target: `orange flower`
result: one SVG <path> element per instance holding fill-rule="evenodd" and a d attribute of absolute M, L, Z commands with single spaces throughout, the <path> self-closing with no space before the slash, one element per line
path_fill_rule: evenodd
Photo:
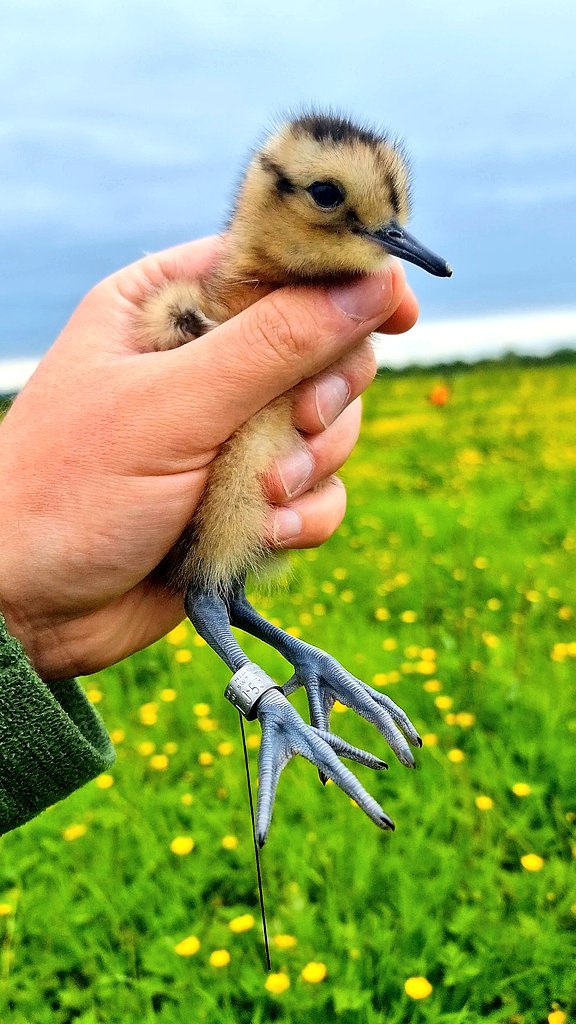
<path fill-rule="evenodd" d="M 446 384 L 435 384 L 427 396 L 430 403 L 437 407 L 441 407 L 447 404 L 451 397 L 451 392 L 449 388 Z"/>

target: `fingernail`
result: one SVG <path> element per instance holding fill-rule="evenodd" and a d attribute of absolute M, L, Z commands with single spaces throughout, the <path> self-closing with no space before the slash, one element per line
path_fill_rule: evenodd
<path fill-rule="evenodd" d="M 281 480 L 287 497 L 292 497 L 307 481 L 311 477 L 314 467 L 314 463 L 311 454 L 305 449 L 297 449 L 284 458 L 278 460 L 276 464 L 277 470 Z"/>
<path fill-rule="evenodd" d="M 362 321 L 376 318 L 384 314 L 392 299 L 392 276 L 390 270 L 371 276 L 363 277 L 349 284 L 341 285 L 329 289 L 329 294 L 336 306 L 350 318 Z"/>
<path fill-rule="evenodd" d="M 302 530 L 302 520 L 300 515 L 292 509 L 286 508 L 280 508 L 275 514 L 273 530 L 273 536 L 275 544 L 281 544 L 298 536 Z"/>
<path fill-rule="evenodd" d="M 320 379 L 315 385 L 315 397 L 317 413 L 321 423 L 325 428 L 333 423 L 346 406 L 350 395 L 350 387 L 347 380 L 343 376 L 336 374 L 330 374 Z"/>

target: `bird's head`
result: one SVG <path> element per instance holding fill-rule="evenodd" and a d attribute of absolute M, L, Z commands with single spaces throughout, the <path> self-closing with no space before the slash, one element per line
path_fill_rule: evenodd
<path fill-rule="evenodd" d="M 387 137 L 357 125 L 342 117 L 312 113 L 287 121 L 269 137 L 253 157 L 241 186 L 232 227 L 242 248 L 249 253 L 259 278 L 286 281 L 378 272 L 391 254 L 408 261 L 437 276 L 450 276 L 452 272 L 444 260 L 432 253 L 404 229 L 410 213 L 410 181 L 406 157 L 401 147 Z"/>

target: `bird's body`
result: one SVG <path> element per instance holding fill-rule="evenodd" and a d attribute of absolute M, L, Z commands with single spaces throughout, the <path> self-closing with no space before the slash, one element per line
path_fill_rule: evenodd
<path fill-rule="evenodd" d="M 378 272 L 394 252 L 440 276 L 449 276 L 447 265 L 417 243 L 403 228 L 409 213 L 409 176 L 403 151 L 388 138 L 332 115 L 308 114 L 285 123 L 253 156 L 240 189 L 222 253 L 208 277 L 200 282 L 173 281 L 145 300 L 135 326 L 144 347 L 166 349 L 189 343 L 241 311 L 280 286 L 325 283 L 338 278 Z M 268 509 L 263 480 L 275 459 L 302 442 L 292 422 L 292 398 L 285 394 L 260 411 L 223 445 L 212 466 L 207 486 L 193 519 L 166 562 L 172 585 L 187 592 L 187 609 L 197 627 L 234 670 L 246 662 L 221 645 L 222 617 L 275 644 L 296 667 L 295 685 L 304 684 L 312 697 L 306 677 L 298 678 L 298 665 L 307 660 L 279 636 L 271 639 L 270 628 L 247 603 L 242 590 L 246 574 L 275 559 L 265 541 L 264 527 Z M 333 686 L 327 698 L 311 700 L 312 723 L 328 735 L 328 715 L 336 694 Z M 417 736 L 401 711 L 391 701 L 391 717 L 414 743 Z M 283 763 L 297 750 L 319 763 L 317 759 L 294 744 L 277 758 L 271 798 Z M 377 806 L 367 812 L 385 828 L 392 825 Z M 390 741 L 402 761 L 410 763 L 404 743 Z M 273 701 L 267 693 L 260 702 L 259 718 Z M 383 723 L 352 703 L 387 735 Z M 216 633 L 209 623 L 214 616 L 219 620 Z M 268 820 L 271 808 L 258 808 Z"/>

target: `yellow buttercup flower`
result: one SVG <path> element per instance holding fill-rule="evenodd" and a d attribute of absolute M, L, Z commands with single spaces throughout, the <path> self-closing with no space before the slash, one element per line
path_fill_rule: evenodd
<path fill-rule="evenodd" d="M 4 916 L 8 916 L 12 914 L 14 909 L 12 904 L 4 902 L 0 903 L 0 917 Z"/>
<path fill-rule="evenodd" d="M 178 646 L 183 643 L 187 636 L 187 626 L 183 621 L 166 635 L 166 639 L 171 645 Z"/>
<path fill-rule="evenodd" d="M 234 750 L 234 745 L 229 741 L 223 741 L 217 745 L 217 749 L 218 753 L 223 756 L 228 756 L 232 754 Z"/>
<path fill-rule="evenodd" d="M 566 1024 L 567 1016 L 565 1012 L 561 1010 L 554 1010 L 549 1014 L 547 1018 L 548 1024 Z"/>
<path fill-rule="evenodd" d="M 86 695 L 89 701 L 94 704 L 98 703 L 102 700 L 103 694 L 99 689 L 94 688 L 87 691 Z"/>
<path fill-rule="evenodd" d="M 461 750 L 457 748 L 453 748 L 448 752 L 447 756 L 451 763 L 457 764 L 462 763 L 465 759 L 465 753 Z"/>
<path fill-rule="evenodd" d="M 437 708 L 441 710 L 449 710 L 453 705 L 453 699 L 447 695 L 440 695 L 434 699 L 434 703 Z"/>
<path fill-rule="evenodd" d="M 95 781 L 98 787 L 104 790 L 110 788 L 114 785 L 114 780 L 113 776 L 107 773 L 104 773 L 97 777 Z"/>
<path fill-rule="evenodd" d="M 438 742 L 438 736 L 433 733 L 425 733 L 422 737 L 422 743 L 424 747 L 435 746 Z"/>
<path fill-rule="evenodd" d="M 160 693 L 160 699 L 164 702 L 172 702 L 176 700 L 177 694 L 176 690 L 172 688 L 164 688 Z"/>
<path fill-rule="evenodd" d="M 164 754 L 156 754 L 150 758 L 150 765 L 154 770 L 161 771 L 165 771 L 169 764 L 169 758 Z"/>
<path fill-rule="evenodd" d="M 235 933 L 241 933 L 254 927 L 255 920 L 252 914 L 247 913 L 234 918 L 229 922 L 228 926 L 231 931 Z"/>
<path fill-rule="evenodd" d="M 114 744 L 118 744 L 122 743 L 125 738 L 125 730 L 119 728 L 111 731 L 110 736 L 111 740 Z"/>
<path fill-rule="evenodd" d="M 442 689 L 442 683 L 437 679 L 432 679 L 427 681 L 423 685 L 423 689 L 427 692 L 433 693 L 438 692 Z"/>
<path fill-rule="evenodd" d="M 136 748 L 139 754 L 146 757 L 151 755 L 155 751 L 156 747 L 155 743 L 151 741 L 142 741 Z"/>
<path fill-rule="evenodd" d="M 223 848 L 230 851 L 234 850 L 238 847 L 239 843 L 238 837 L 234 835 L 226 835 L 221 839 L 221 844 Z"/>
<path fill-rule="evenodd" d="M 230 954 L 227 949 L 217 949 L 210 954 L 209 961 L 210 965 L 217 968 L 225 967 L 229 964 L 231 959 Z"/>
<path fill-rule="evenodd" d="M 269 973 L 265 982 L 265 989 L 272 994 L 280 994 L 287 990 L 290 986 L 290 981 L 287 975 L 283 972 Z"/>
<path fill-rule="evenodd" d="M 176 651 L 174 655 L 175 661 L 180 664 L 186 664 L 192 661 L 192 653 L 189 649 L 181 648 Z"/>
<path fill-rule="evenodd" d="M 64 829 L 62 834 L 64 839 L 70 842 L 82 837 L 87 833 L 87 826 L 84 824 L 77 823 L 79 824 L 73 824 Z"/>
<path fill-rule="evenodd" d="M 416 622 L 418 617 L 417 613 L 413 610 L 404 610 L 400 615 L 401 621 L 407 624 L 412 624 Z"/>
<path fill-rule="evenodd" d="M 512 791 L 515 795 L 519 797 L 524 797 L 532 794 L 532 789 L 530 785 L 526 783 L 522 782 L 518 782 L 512 785 Z"/>
<path fill-rule="evenodd" d="M 194 714 L 198 717 L 205 717 L 209 715 L 211 710 L 210 705 L 202 702 L 203 703 L 198 703 L 193 706 L 193 710 Z"/>
<path fill-rule="evenodd" d="M 170 842 L 170 848 L 173 853 L 177 855 L 187 855 L 194 849 L 195 843 L 192 837 L 188 836 L 177 836 Z"/>
<path fill-rule="evenodd" d="M 209 766 L 213 764 L 214 760 L 214 756 L 210 752 L 204 751 L 198 755 L 198 761 L 201 766 Z"/>
<path fill-rule="evenodd" d="M 277 934 L 272 940 L 273 944 L 280 949 L 289 949 L 295 947 L 297 944 L 297 940 L 295 936 L 288 934 Z"/>
<path fill-rule="evenodd" d="M 323 981 L 327 974 L 327 967 L 321 962 L 310 962 L 301 970 L 301 976 L 304 981 L 314 984 Z"/>
<path fill-rule="evenodd" d="M 407 979 L 404 986 L 406 994 L 411 998 L 416 1000 L 426 998 L 432 993 L 433 987 L 425 977 L 421 976 L 414 976 Z"/>
<path fill-rule="evenodd" d="M 494 804 L 492 798 L 486 795 L 480 795 L 475 798 L 475 802 L 476 806 L 479 810 L 489 810 L 493 808 Z"/>
<path fill-rule="evenodd" d="M 191 956 L 196 954 L 200 948 L 201 944 L 199 939 L 195 936 L 191 935 L 182 940 L 174 946 L 174 950 L 179 956 L 186 957 Z"/>
<path fill-rule="evenodd" d="M 545 862 L 542 857 L 533 853 L 524 855 L 520 859 L 521 863 L 525 870 L 532 872 L 540 871 L 543 867 Z"/>

